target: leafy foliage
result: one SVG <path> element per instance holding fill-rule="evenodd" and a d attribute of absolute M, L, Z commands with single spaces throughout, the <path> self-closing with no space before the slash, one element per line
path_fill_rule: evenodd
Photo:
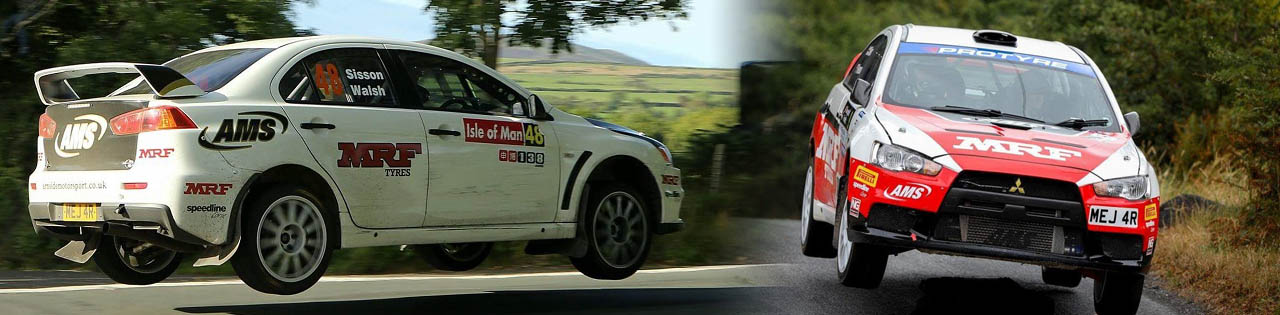
<path fill-rule="evenodd" d="M 549 43 L 552 52 L 571 51 L 570 40 L 572 35 L 590 27 L 603 27 L 629 21 L 641 21 L 651 19 L 670 19 L 687 17 L 685 0 L 647 0 L 641 1 L 607 0 L 578 1 L 564 0 L 531 1 L 524 3 L 507 0 L 428 0 L 425 10 L 435 14 L 436 24 L 434 45 L 456 49 L 467 55 L 478 56 L 491 68 L 497 68 L 499 44 L 505 37 L 514 46 L 522 45 L 536 47 Z M 502 16 L 512 13 L 516 18 L 510 23 L 504 22 Z"/>

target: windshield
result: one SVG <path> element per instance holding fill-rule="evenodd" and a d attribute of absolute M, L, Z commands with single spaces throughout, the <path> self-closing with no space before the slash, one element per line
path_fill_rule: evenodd
<path fill-rule="evenodd" d="M 233 79 L 240 73 L 272 50 L 268 48 L 253 48 L 249 49 L 234 49 L 213 51 L 188 55 L 171 60 L 163 64 L 181 73 L 205 91 L 213 91 L 220 88 Z M 131 86 L 128 90 L 117 94 L 142 94 L 151 93 L 150 88 L 143 85 Z M 129 85 L 142 83 L 136 80 Z"/>
<path fill-rule="evenodd" d="M 1028 117 L 1052 124 L 1072 119 L 1105 120 L 1105 125 L 1084 127 L 1084 129 L 1118 132 L 1120 130 L 1100 82 L 1094 75 L 1091 68 L 1083 64 L 1034 56 L 996 51 L 931 44 L 902 43 L 896 58 L 884 94 L 886 103 L 927 109 L 940 106 L 958 106 L 979 109 L 992 109 L 1005 113 Z"/>

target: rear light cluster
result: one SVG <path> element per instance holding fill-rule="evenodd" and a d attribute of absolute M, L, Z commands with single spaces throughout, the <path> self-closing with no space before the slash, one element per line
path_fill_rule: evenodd
<path fill-rule="evenodd" d="M 157 107 L 145 108 L 122 114 L 110 120 L 110 127 L 113 133 L 117 135 L 126 135 L 135 134 L 152 131 L 172 129 L 193 129 L 197 126 L 179 109 L 172 106 L 159 106 Z"/>
<path fill-rule="evenodd" d="M 55 134 L 56 130 L 56 123 L 46 112 L 39 117 L 39 136 L 42 138 L 53 138 Z"/>
<path fill-rule="evenodd" d="M 129 135 L 152 131 L 174 129 L 193 129 L 198 128 L 189 117 L 177 107 L 169 106 L 157 106 L 131 111 L 112 118 L 109 123 L 112 133 L 116 135 Z M 39 117 L 39 137 L 44 138 L 51 138 L 55 136 L 57 124 L 46 112 Z"/>

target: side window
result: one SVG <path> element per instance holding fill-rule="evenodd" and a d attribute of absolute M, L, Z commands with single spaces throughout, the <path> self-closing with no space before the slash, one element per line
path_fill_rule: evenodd
<path fill-rule="evenodd" d="M 884 56 L 884 51 L 887 45 L 887 37 L 882 35 L 875 38 L 862 53 L 860 58 L 850 71 L 850 75 L 845 80 L 845 84 L 851 88 L 855 85 L 856 79 L 862 79 L 867 81 L 873 83 L 879 71 L 880 63 Z"/>
<path fill-rule="evenodd" d="M 483 72 L 463 63 L 448 58 L 422 53 L 403 51 L 396 51 L 412 83 L 417 96 L 422 103 L 418 108 L 436 110 L 446 110 L 488 114 L 524 116 L 525 111 L 523 97 L 503 83 Z"/>
<path fill-rule="evenodd" d="M 396 102 L 390 77 L 376 51 L 370 48 L 341 48 L 314 53 L 292 67 L 282 80 L 279 90 L 283 98 L 289 102 L 298 102 L 386 107 L 394 107 Z"/>

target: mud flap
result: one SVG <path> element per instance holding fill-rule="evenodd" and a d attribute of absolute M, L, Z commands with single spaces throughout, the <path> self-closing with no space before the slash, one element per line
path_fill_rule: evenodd
<path fill-rule="evenodd" d="M 83 241 L 75 240 L 71 241 L 66 245 L 55 252 L 54 255 L 77 263 L 86 263 L 95 254 L 101 236 L 98 234 L 94 234 L 88 239 Z"/>
<path fill-rule="evenodd" d="M 238 234 L 232 242 L 226 246 L 214 246 L 200 253 L 197 260 L 193 263 L 193 267 L 212 266 L 216 266 L 224 264 L 235 254 L 238 249 L 240 241 Z"/>

